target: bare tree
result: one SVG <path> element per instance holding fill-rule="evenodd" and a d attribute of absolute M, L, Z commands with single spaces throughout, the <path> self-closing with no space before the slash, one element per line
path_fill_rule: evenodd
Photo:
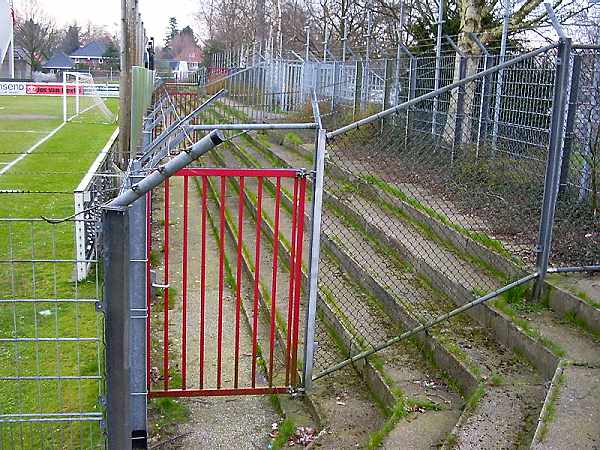
<path fill-rule="evenodd" d="M 24 4 L 23 8 L 17 13 L 17 21 L 15 29 L 15 39 L 17 44 L 23 49 L 27 63 L 30 67 L 30 75 L 33 76 L 33 71 L 39 69 L 44 59 L 48 59 L 57 44 L 58 38 L 58 34 L 55 27 L 54 22 L 39 5 L 37 0 L 27 0 Z"/>

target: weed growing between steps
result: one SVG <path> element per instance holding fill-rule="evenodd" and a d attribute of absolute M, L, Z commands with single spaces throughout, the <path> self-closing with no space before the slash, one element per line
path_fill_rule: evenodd
<path fill-rule="evenodd" d="M 189 408 L 179 400 L 163 397 L 165 398 L 158 398 L 150 399 L 148 403 L 149 435 L 158 440 L 165 437 L 172 435 L 175 430 L 175 425 L 186 422 L 189 418 L 190 414 Z"/>
<path fill-rule="evenodd" d="M 392 409 L 391 413 L 380 430 L 370 434 L 369 439 L 365 447 L 366 450 L 370 450 L 379 448 L 385 438 L 401 420 L 407 418 L 412 415 L 422 413 L 426 411 L 437 411 L 441 410 L 440 406 L 432 401 L 413 399 L 407 398 L 402 392 L 399 399 Z"/>
<path fill-rule="evenodd" d="M 586 322 L 581 319 L 577 317 L 577 312 L 571 311 L 564 314 L 563 321 L 572 326 L 580 329 L 591 335 L 596 342 L 600 344 L 600 332 L 593 330 L 588 326 Z"/>
<path fill-rule="evenodd" d="M 547 348 L 556 356 L 561 357 L 567 353 L 559 345 L 550 339 L 544 336 L 535 328 L 531 326 L 529 322 L 521 317 L 520 313 L 524 311 L 540 310 L 545 307 L 540 303 L 534 303 L 526 302 L 524 294 L 528 291 L 522 285 L 514 288 L 494 300 L 491 300 L 491 304 L 496 308 L 508 316 L 526 334 L 539 342 Z M 477 292 L 475 295 L 479 295 Z"/>
<path fill-rule="evenodd" d="M 540 433 L 540 441 L 542 443 L 548 432 L 549 426 L 555 419 L 556 411 L 556 405 L 560 397 L 560 389 L 565 381 L 565 376 L 563 371 L 560 376 L 556 385 L 555 386 L 546 408 L 545 413 L 540 419 L 542 422 L 542 427 Z"/>
<path fill-rule="evenodd" d="M 278 429 L 278 433 L 271 443 L 270 448 L 272 450 L 278 450 L 288 446 L 288 441 L 294 434 L 296 430 L 296 426 L 291 418 L 285 418 L 280 424 Z"/>
<path fill-rule="evenodd" d="M 507 251 L 502 242 L 489 236 L 485 233 L 473 231 L 451 221 L 446 214 L 441 213 L 430 207 L 424 205 L 416 199 L 408 195 L 395 185 L 389 183 L 377 176 L 373 175 L 366 175 L 362 178 L 368 182 L 373 184 L 385 192 L 396 197 L 402 201 L 407 203 L 420 211 L 425 213 L 432 218 L 451 228 L 467 237 L 468 237 L 503 256 L 513 260 L 515 259 L 508 250 Z"/>

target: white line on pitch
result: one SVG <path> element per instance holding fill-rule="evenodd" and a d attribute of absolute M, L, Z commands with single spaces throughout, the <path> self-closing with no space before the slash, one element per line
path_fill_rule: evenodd
<path fill-rule="evenodd" d="M 41 134 L 45 134 L 52 130 L 0 130 L 0 133 L 24 133 Z"/>
<path fill-rule="evenodd" d="M 9 163 L 4 167 L 0 171 L 0 175 L 4 174 L 9 170 L 16 164 L 34 151 L 41 145 L 44 143 L 60 130 L 66 123 L 62 123 L 62 124 L 52 131 L 46 136 L 39 141 L 18 157 Z"/>

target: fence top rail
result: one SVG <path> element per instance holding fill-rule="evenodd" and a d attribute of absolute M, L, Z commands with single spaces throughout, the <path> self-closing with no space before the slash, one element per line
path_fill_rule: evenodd
<path fill-rule="evenodd" d="M 280 169 L 276 168 L 272 169 L 260 169 L 238 168 L 193 168 L 185 168 L 180 170 L 173 175 L 178 176 L 225 176 L 248 177 L 266 177 L 289 178 L 294 178 L 307 172 L 303 169 Z"/>
<path fill-rule="evenodd" d="M 593 50 L 600 50 L 600 45 L 588 44 L 573 44 L 572 47 L 572 49 L 576 49 Z"/>
<path fill-rule="evenodd" d="M 387 109 L 342 127 L 327 134 L 327 138 L 330 139 L 347 132 L 358 127 L 372 123 L 388 116 L 401 110 L 406 109 L 422 101 L 438 96 L 468 83 L 517 64 L 521 62 L 558 47 L 560 43 L 554 43 L 516 57 L 470 76 L 441 88 L 420 96 L 396 106 Z"/>

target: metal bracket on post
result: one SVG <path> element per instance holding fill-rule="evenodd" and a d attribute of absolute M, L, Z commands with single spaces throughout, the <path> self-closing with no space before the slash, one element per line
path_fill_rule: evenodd
<path fill-rule="evenodd" d="M 571 38 L 560 39 L 558 51 L 556 74 L 555 78 L 551 120 L 549 150 L 546 169 L 544 188 L 543 204 L 538 237 L 538 251 L 536 266 L 539 276 L 534 287 L 534 300 L 540 299 L 542 293 L 546 273 L 548 269 L 555 212 L 560 180 L 561 164 L 564 141 L 566 108 L 568 99 L 568 93 L 570 62 L 570 57 L 572 45 Z"/>
<path fill-rule="evenodd" d="M 315 177 L 313 185 L 313 196 L 311 234 L 309 280 L 309 295 L 305 330 L 303 376 L 304 386 L 305 392 L 311 388 L 314 357 L 315 339 L 315 326 L 318 292 L 318 280 L 320 253 L 321 217 L 322 213 L 324 178 L 324 173 L 326 142 L 326 131 L 323 129 L 319 129 L 316 139 L 316 149 L 314 170 L 315 172 Z"/>
<path fill-rule="evenodd" d="M 130 359 L 129 336 L 130 325 L 129 314 L 129 269 L 129 245 L 127 237 L 129 235 L 128 210 L 124 207 L 105 207 L 103 220 L 104 252 L 104 293 L 106 365 L 107 407 L 106 405 L 108 446 L 108 450 L 121 450 L 131 448 L 130 405 Z"/>

